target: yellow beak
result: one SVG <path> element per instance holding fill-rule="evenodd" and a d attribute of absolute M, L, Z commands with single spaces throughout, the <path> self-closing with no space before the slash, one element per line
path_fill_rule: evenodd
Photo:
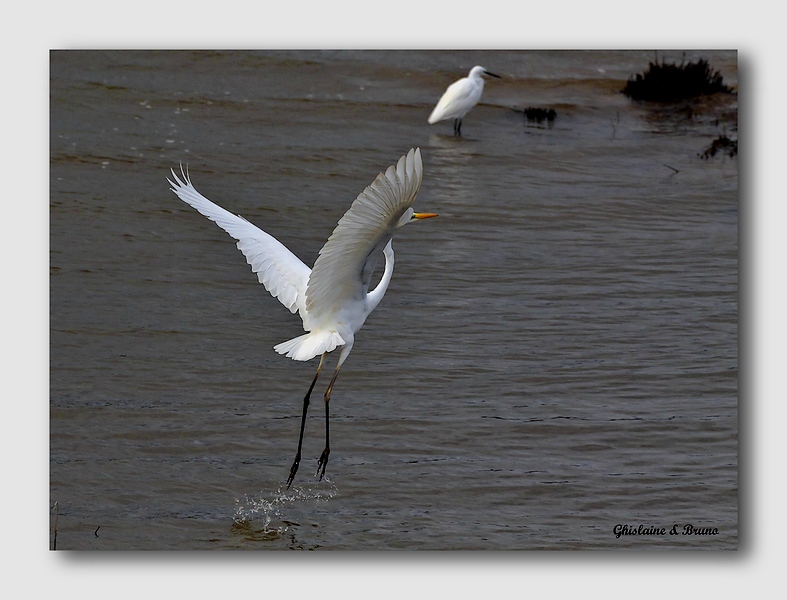
<path fill-rule="evenodd" d="M 413 213 L 412 218 L 419 219 L 425 219 L 435 217 L 439 216 L 438 215 L 434 213 Z"/>

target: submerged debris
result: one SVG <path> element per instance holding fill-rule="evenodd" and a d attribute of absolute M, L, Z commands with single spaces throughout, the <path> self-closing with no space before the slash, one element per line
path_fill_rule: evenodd
<path fill-rule="evenodd" d="M 635 100 L 645 100 L 661 102 L 671 102 L 694 97 L 719 93 L 732 93 L 732 89 L 723 84 L 723 79 L 718 71 L 713 72 L 706 60 L 698 58 L 697 62 L 683 63 L 679 65 L 673 64 L 650 62 L 648 70 L 643 74 L 637 74 L 635 79 L 629 79 L 622 91 L 626 95 Z"/>
<path fill-rule="evenodd" d="M 738 147 L 738 140 L 732 140 L 725 135 L 719 135 L 711 144 L 700 156 L 702 158 L 707 160 L 708 158 L 713 157 L 718 153 L 725 154 L 730 157 L 734 157 L 737 155 Z"/>
<path fill-rule="evenodd" d="M 516 113 L 523 114 L 527 122 L 525 126 L 528 127 L 534 126 L 540 128 L 547 127 L 545 128 L 551 129 L 557 116 L 557 112 L 553 108 L 546 109 L 533 107 L 529 107 L 524 109 L 513 109 Z"/>
<path fill-rule="evenodd" d="M 529 107 L 524 110 L 525 118 L 529 121 L 541 123 L 545 121 L 550 122 L 554 121 L 557 115 L 556 111 L 552 108 L 548 109 Z"/>

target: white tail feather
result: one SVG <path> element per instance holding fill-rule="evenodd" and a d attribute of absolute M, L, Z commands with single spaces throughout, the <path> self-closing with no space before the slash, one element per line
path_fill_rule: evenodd
<path fill-rule="evenodd" d="M 337 347 L 345 344 L 345 340 L 335 331 L 314 331 L 279 344 L 274 347 L 275 351 L 288 357 L 294 360 L 302 361 L 306 361 L 326 352 L 331 352 Z"/>

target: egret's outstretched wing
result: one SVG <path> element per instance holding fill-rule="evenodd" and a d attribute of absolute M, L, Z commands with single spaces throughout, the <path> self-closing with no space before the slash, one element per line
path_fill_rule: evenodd
<path fill-rule="evenodd" d="M 181 178 L 172 170 L 174 181 L 168 179 L 174 193 L 182 200 L 213 221 L 238 241 L 237 246 L 245 256 L 248 263 L 266 289 L 293 313 L 300 309 L 302 317 L 305 313 L 305 296 L 310 270 L 307 266 L 280 242 L 242 217 L 233 214 L 217 205 L 203 196 L 193 187 L 187 173 L 181 168 Z"/>
<path fill-rule="evenodd" d="M 406 156 L 401 157 L 396 165 L 379 174 L 372 184 L 359 195 L 342 218 L 321 250 L 310 275 L 306 292 L 306 307 L 311 317 L 318 321 L 324 316 L 331 315 L 348 300 L 363 298 L 368 288 L 368 279 L 371 275 L 370 258 L 374 258 L 391 237 L 400 219 L 414 201 L 421 184 L 423 170 L 420 149 L 410 149 Z"/>

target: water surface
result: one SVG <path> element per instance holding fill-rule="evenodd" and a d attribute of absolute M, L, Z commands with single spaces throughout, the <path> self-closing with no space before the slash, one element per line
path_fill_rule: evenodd
<path fill-rule="evenodd" d="M 737 97 L 731 94 L 668 108 L 633 102 L 619 92 L 629 77 L 646 69 L 653 52 L 571 52 L 91 52 L 51 54 L 51 323 L 50 500 L 57 503 L 57 549 L 732 549 L 737 547 L 737 257 L 738 159 L 698 157 L 719 134 L 737 137 Z M 423 153 L 424 182 L 415 207 L 441 216 L 402 230 L 395 240 L 396 270 L 387 295 L 358 336 L 332 395 L 332 450 L 326 482 L 312 476 L 324 442 L 320 390 L 312 404 L 300 472 L 291 490 L 283 490 L 297 441 L 301 401 L 318 362 L 295 363 L 276 354 L 271 346 L 300 334 L 300 322 L 264 291 L 227 235 L 168 191 L 168 170 L 184 162 L 200 192 L 275 236 L 309 264 L 358 192 L 414 145 Z M 446 86 L 478 63 L 497 73 L 455 139 L 450 121 L 428 126 L 425 119 Z M 667 527 L 688 524 L 719 529 L 717 535 L 614 536 L 614 525 Z M 704 58 L 737 88 L 736 52 L 686 52 L 685 60 Z M 554 124 L 527 122 L 524 107 L 555 108 Z M 682 52 L 658 54 L 679 63 Z"/>

